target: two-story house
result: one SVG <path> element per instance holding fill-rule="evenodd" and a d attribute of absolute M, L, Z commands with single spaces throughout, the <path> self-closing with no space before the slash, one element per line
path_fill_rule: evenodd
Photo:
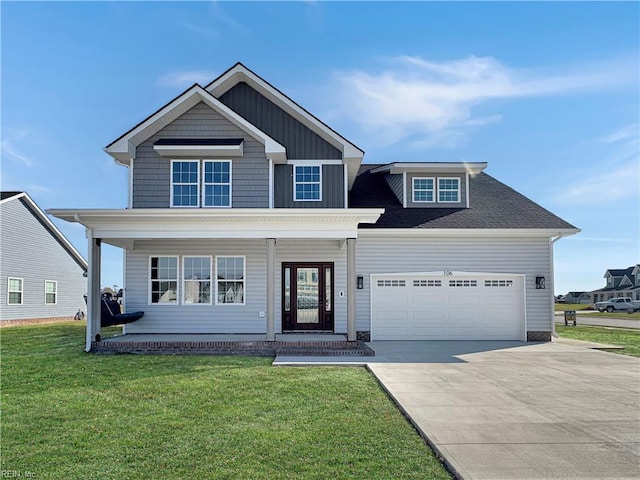
<path fill-rule="evenodd" d="M 102 241 L 125 250 L 125 309 L 146 311 L 143 318 L 126 326 L 126 334 L 158 333 L 263 334 L 267 341 L 287 332 L 329 332 L 346 335 L 348 340 L 487 339 L 550 340 L 553 329 L 553 242 L 579 230 L 485 173 L 486 163 L 394 162 L 374 165 L 362 163 L 365 152 L 239 62 L 205 87 L 196 84 L 109 144 L 104 150 L 129 171 L 129 207 L 123 210 L 52 210 L 56 217 L 83 224 L 88 230 L 90 285 L 87 350 L 99 332 L 98 287 Z"/>
<path fill-rule="evenodd" d="M 591 292 L 592 303 L 608 300 L 612 298 L 619 297 L 629 298 L 633 300 L 640 300 L 640 263 L 625 269 L 608 269 L 603 276 L 606 280 L 606 286 L 600 289 L 595 290 Z"/>

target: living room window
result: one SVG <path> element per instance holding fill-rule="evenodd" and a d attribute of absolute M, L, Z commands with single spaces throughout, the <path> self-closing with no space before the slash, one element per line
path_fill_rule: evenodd
<path fill-rule="evenodd" d="M 434 178 L 422 177 L 413 177 L 413 203 L 431 203 L 435 201 L 435 182 Z"/>
<path fill-rule="evenodd" d="M 322 170 L 320 165 L 294 165 L 294 201 L 321 201 L 321 184 Z"/>
<path fill-rule="evenodd" d="M 218 256 L 216 259 L 216 304 L 228 304 L 245 305 L 245 257 L 241 256 L 234 257 L 230 256 Z"/>
<path fill-rule="evenodd" d="M 185 256 L 183 259 L 183 304 L 211 304 L 211 267 L 212 261 L 211 257 L 193 257 Z"/>
<path fill-rule="evenodd" d="M 53 305 L 57 304 L 57 281 L 45 280 L 45 305 Z"/>
<path fill-rule="evenodd" d="M 8 277 L 7 289 L 8 293 L 7 299 L 8 305 L 22 305 L 23 301 L 23 278 Z"/>
<path fill-rule="evenodd" d="M 178 257 L 170 256 L 154 256 L 150 258 L 150 297 L 149 302 L 152 304 L 176 304 L 178 297 Z"/>
<path fill-rule="evenodd" d="M 203 163 L 204 168 L 203 183 L 203 207 L 231 207 L 231 161 L 219 161 L 205 160 Z"/>
<path fill-rule="evenodd" d="M 438 202 L 447 203 L 456 203 L 460 202 L 460 178 L 448 178 L 444 177 L 442 178 L 438 178 Z"/>
<path fill-rule="evenodd" d="M 171 160 L 171 207 L 199 207 L 199 160 Z"/>

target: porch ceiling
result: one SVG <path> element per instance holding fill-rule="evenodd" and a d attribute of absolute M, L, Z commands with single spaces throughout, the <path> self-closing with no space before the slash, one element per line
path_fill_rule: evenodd
<path fill-rule="evenodd" d="M 81 224 L 92 231 L 93 238 L 100 238 L 117 246 L 125 246 L 133 240 L 148 239 L 193 239 L 197 238 L 230 239 L 296 238 L 305 239 L 334 239 L 357 238 L 359 223 L 375 223 L 385 209 L 176 209 L 133 209 L 117 210 L 95 209 L 86 210 L 72 209 L 54 209 L 46 212 L 62 220 Z"/>

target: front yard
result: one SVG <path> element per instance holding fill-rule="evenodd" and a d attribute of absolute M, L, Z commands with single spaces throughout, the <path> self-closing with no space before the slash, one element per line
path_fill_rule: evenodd
<path fill-rule="evenodd" d="M 621 350 L 610 350 L 611 352 L 633 356 L 640 357 L 640 331 L 636 330 L 598 327 L 584 326 L 566 326 L 556 325 L 556 331 L 559 336 L 563 337 L 625 347 Z"/>
<path fill-rule="evenodd" d="M 195 356 L 102 356 L 83 353 L 84 328 L 79 322 L 7 328 L 0 330 L 2 379 L 1 470 L 42 479 L 76 478 L 123 479 L 149 478 L 286 479 L 352 479 L 397 478 L 441 479 L 452 478 L 365 369 L 356 368 L 273 368 L 270 358 Z"/>

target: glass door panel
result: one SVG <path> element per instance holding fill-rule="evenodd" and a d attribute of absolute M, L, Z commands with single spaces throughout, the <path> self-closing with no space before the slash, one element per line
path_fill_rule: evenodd
<path fill-rule="evenodd" d="M 320 317 L 319 314 L 319 268 L 313 267 L 298 267 L 296 276 L 297 282 L 296 288 L 297 298 L 296 324 L 319 324 Z"/>

